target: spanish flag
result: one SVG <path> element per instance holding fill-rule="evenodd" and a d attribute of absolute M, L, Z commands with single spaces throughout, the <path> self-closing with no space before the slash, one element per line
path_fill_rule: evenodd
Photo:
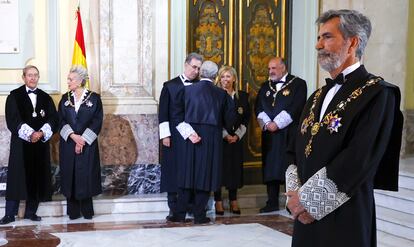
<path fill-rule="evenodd" d="M 86 55 L 85 48 L 84 37 L 83 33 L 82 22 L 80 13 L 80 9 L 78 6 L 77 13 L 77 18 L 78 22 L 77 23 L 76 35 L 74 45 L 73 55 L 72 62 L 72 66 L 81 66 L 87 69 Z M 89 89 L 89 79 L 86 83 L 85 87 Z"/>

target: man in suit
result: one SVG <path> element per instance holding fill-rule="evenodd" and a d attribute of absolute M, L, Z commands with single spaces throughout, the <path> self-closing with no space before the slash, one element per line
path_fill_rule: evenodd
<path fill-rule="evenodd" d="M 11 133 L 9 164 L 8 166 L 7 179 L 5 216 L 0 220 L 0 224 L 7 224 L 14 221 L 17 214 L 20 200 L 26 200 L 26 206 L 24 218 L 34 221 L 40 221 L 41 217 L 37 216 L 36 212 L 40 201 L 50 201 L 52 193 L 49 140 L 56 130 L 58 118 L 54 102 L 48 94 L 37 87 L 39 79 L 39 71 L 34 65 L 28 65 L 23 70 L 22 78 L 25 84 L 11 92 L 6 101 L 6 120 L 7 126 Z"/>
<path fill-rule="evenodd" d="M 288 73 L 285 62 L 279 57 L 271 58 L 268 64 L 269 76 L 269 80 L 262 84 L 256 99 L 255 111 L 259 125 L 262 130 L 262 154 L 263 180 L 267 187 L 267 191 L 268 199 L 265 206 L 260 209 L 260 213 L 265 213 L 275 211 L 279 209 L 279 192 L 280 186 L 284 181 L 286 168 L 287 170 L 286 151 L 289 143 L 293 141 L 294 131 L 297 128 L 300 115 L 306 100 L 307 93 L 307 89 L 305 81 Z"/>
<path fill-rule="evenodd" d="M 355 10 L 329 10 L 321 15 L 316 22 L 320 27 L 316 48 L 318 52 L 318 62 L 322 69 L 328 71 L 332 79 L 327 79 L 327 84 L 315 92 L 309 99 L 304 108 L 300 121 L 301 126 L 297 131 L 295 146 L 289 149 L 289 167 L 286 174 L 287 186 L 288 208 L 295 219 L 292 242 L 292 246 L 330 246 L 343 247 L 347 246 L 362 247 L 376 246 L 376 221 L 374 195 L 374 188 L 389 190 L 398 190 L 398 167 L 401 142 L 403 117 L 400 108 L 400 93 L 399 88 L 386 82 L 380 77 L 369 74 L 360 61 L 371 32 L 370 19 Z"/>
<path fill-rule="evenodd" d="M 195 193 L 194 198 L 193 211 L 195 224 L 202 224 L 210 222 L 205 210 L 209 197 L 209 193 L 218 189 L 221 185 L 222 159 L 222 128 L 230 129 L 235 119 L 235 113 L 234 104 L 230 96 L 222 89 L 215 86 L 214 81 L 218 71 L 217 65 L 211 61 L 206 61 L 201 65 L 200 72 L 200 81 L 184 89 L 180 93 L 185 112 L 181 122 L 177 125 L 177 129 L 185 141 L 184 162 L 178 165 L 178 173 L 179 177 L 178 207 L 177 213 L 173 217 L 173 222 L 180 222 L 185 220 L 186 210 L 192 193 Z"/>
<path fill-rule="evenodd" d="M 175 127 L 180 123 L 178 122 L 182 117 L 183 112 L 179 106 L 180 103 L 177 97 L 178 92 L 186 86 L 191 85 L 193 81 L 198 79 L 199 70 L 203 60 L 202 56 L 196 53 L 191 53 L 185 58 L 184 69 L 184 73 L 164 83 L 160 96 L 159 105 L 159 131 L 162 144 L 161 165 L 161 192 L 167 192 L 167 197 L 170 214 L 166 217 L 167 221 L 176 212 L 177 198 L 177 164 L 182 156 L 184 141 Z"/>

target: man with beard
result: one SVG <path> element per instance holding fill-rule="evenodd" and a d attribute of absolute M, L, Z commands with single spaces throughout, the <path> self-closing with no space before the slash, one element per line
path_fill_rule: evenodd
<path fill-rule="evenodd" d="M 256 99 L 255 111 L 259 125 L 262 130 L 262 154 L 263 180 L 267 187 L 267 191 L 268 199 L 265 206 L 260 209 L 260 213 L 265 213 L 275 211 L 279 209 L 279 189 L 285 178 L 285 172 L 287 168 L 286 152 L 289 142 L 293 141 L 295 132 L 297 128 L 300 115 L 306 100 L 307 91 L 306 82 L 298 77 L 292 75 L 287 72 L 286 65 L 282 58 L 277 57 L 270 59 L 268 64 L 269 76 L 269 80 L 262 84 Z"/>
<path fill-rule="evenodd" d="M 184 67 L 184 73 L 164 83 L 160 96 L 159 105 L 159 122 L 160 138 L 162 142 L 161 171 L 161 192 L 167 192 L 167 199 L 170 212 L 166 219 L 169 221 L 172 215 L 176 212 L 178 183 L 177 178 L 177 164 L 184 162 L 181 159 L 184 146 L 184 141 L 181 136 L 175 128 L 181 120 L 184 113 L 179 106 L 181 102 L 177 98 L 178 93 L 186 86 L 191 85 L 193 81 L 198 79 L 199 70 L 203 60 L 202 56 L 196 53 L 189 53 L 185 60 Z"/>
<path fill-rule="evenodd" d="M 290 148 L 288 160 L 290 165 L 286 173 L 287 185 L 288 208 L 295 219 L 292 246 L 312 246 L 361 247 L 376 246 L 376 219 L 373 189 L 398 190 L 398 166 L 401 141 L 403 117 L 399 109 L 400 101 L 400 88 L 386 82 L 382 78 L 368 73 L 360 61 L 371 32 L 371 23 L 367 17 L 354 10 L 331 10 L 322 14 L 316 21 L 320 28 L 316 46 L 319 65 L 335 79 L 327 79 L 327 85 L 319 89 L 311 96 L 306 104 L 300 120 L 301 125 L 297 133 L 295 145 Z"/>

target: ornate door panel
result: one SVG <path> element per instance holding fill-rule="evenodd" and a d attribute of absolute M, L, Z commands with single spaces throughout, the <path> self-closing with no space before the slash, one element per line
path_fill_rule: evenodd
<path fill-rule="evenodd" d="M 290 37 L 288 19 L 291 1 L 286 0 L 189 0 L 188 47 L 189 52 L 195 51 L 203 55 L 205 59 L 214 61 L 219 65 L 231 65 L 237 70 L 239 78 L 239 89 L 249 92 L 252 113 L 249 125 L 245 150 L 245 166 L 261 166 L 261 131 L 257 123 L 254 111 L 254 104 L 258 90 L 263 82 L 267 80 L 268 74 L 267 64 L 270 58 L 276 56 L 283 57 L 289 64 L 289 54 L 288 50 Z"/>

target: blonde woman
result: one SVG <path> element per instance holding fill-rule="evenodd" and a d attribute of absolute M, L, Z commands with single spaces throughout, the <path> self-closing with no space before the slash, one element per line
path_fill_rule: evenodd
<path fill-rule="evenodd" d="M 248 99 L 248 94 L 245 92 L 237 90 L 238 82 L 237 73 L 233 67 L 228 66 L 224 66 L 219 70 L 215 85 L 224 89 L 232 98 L 235 104 L 235 108 L 237 117 L 232 129 L 228 130 L 223 129 L 223 161 L 222 184 L 229 192 L 229 198 L 230 204 L 229 209 L 232 214 L 240 214 L 241 212 L 237 202 L 237 189 L 243 187 L 243 142 L 249 120 L 250 110 Z M 216 215 L 224 215 L 224 210 L 220 188 L 214 192 Z"/>

